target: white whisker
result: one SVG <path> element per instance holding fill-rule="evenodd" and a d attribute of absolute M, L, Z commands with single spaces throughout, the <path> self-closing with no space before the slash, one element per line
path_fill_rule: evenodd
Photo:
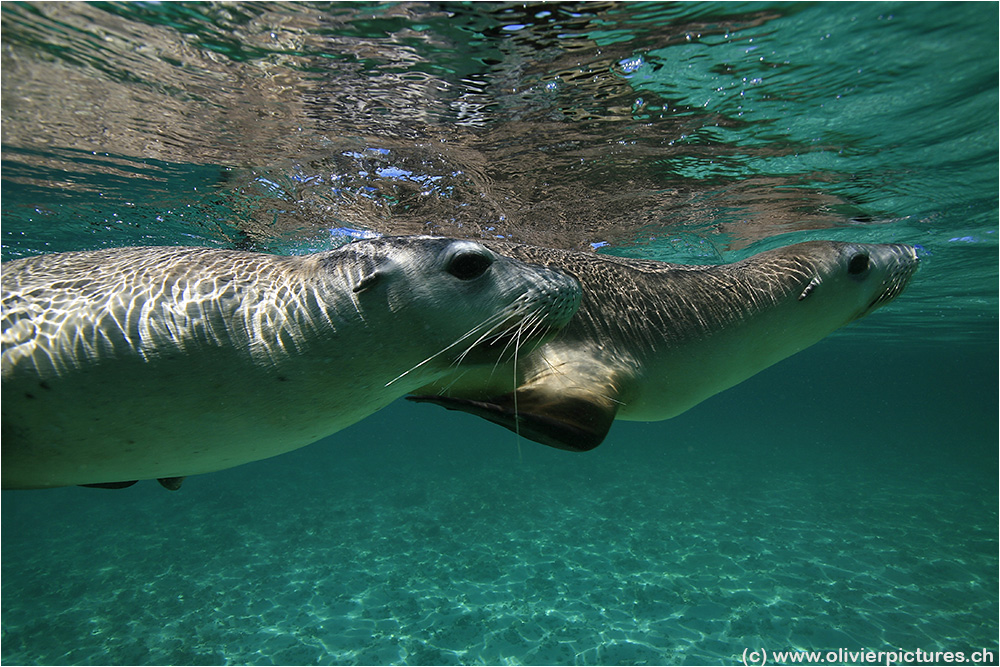
<path fill-rule="evenodd" d="M 526 319 L 512 326 L 506 331 L 501 334 L 503 336 L 513 333 L 499 354 L 498 364 L 504 356 L 512 346 L 516 347 L 519 343 L 519 339 L 525 327 L 529 320 Z"/>
<path fill-rule="evenodd" d="M 513 368 L 513 382 L 514 390 L 513 394 L 514 422 L 518 454 L 519 464 L 523 464 L 523 456 L 521 442 L 517 388 L 518 390 L 518 377 L 517 364 L 519 359 L 520 341 L 520 336 L 523 325 L 516 337 L 516 342 L 514 351 Z M 537 317 L 533 319 L 541 319 Z M 528 321 L 526 320 L 522 325 Z"/>
<path fill-rule="evenodd" d="M 494 364 L 489 376 L 490 380 L 497 370 L 504 361 L 503 356 L 513 343 L 515 346 L 515 372 L 516 370 L 516 365 L 518 349 L 524 328 L 534 321 L 540 323 L 544 320 L 540 316 L 532 314 L 532 316 L 519 324 L 516 335 L 511 337 Z M 515 378 L 515 387 L 517 386 Z"/>
<path fill-rule="evenodd" d="M 527 330 L 525 333 L 525 339 L 529 340 L 535 337 L 544 327 L 544 319 L 537 317 L 530 321 L 525 322 Z"/>
<path fill-rule="evenodd" d="M 476 334 L 485 327 L 492 327 L 499 321 L 503 321 L 508 317 L 506 313 L 499 313 L 493 315 L 474 327 L 449 345 L 425 359 L 385 384 L 384 386 L 388 387 L 397 381 L 458 345 L 471 336 Z M 488 330 L 487 333 L 482 336 L 459 356 L 463 357 L 477 344 L 490 335 Z"/>

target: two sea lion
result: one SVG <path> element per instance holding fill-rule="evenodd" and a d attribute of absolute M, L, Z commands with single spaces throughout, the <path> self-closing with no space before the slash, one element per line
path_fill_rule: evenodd
<path fill-rule="evenodd" d="M 362 419 L 397 398 L 450 373 L 457 361 L 490 365 L 519 346 L 522 352 L 547 339 L 570 319 L 580 301 L 579 283 L 559 271 L 523 264 L 470 241 L 428 237 L 387 238 L 355 242 L 334 251 L 294 257 L 190 247 L 144 247 L 44 255 L 2 264 L 2 475 L 4 488 L 33 488 L 78 485 L 124 486 L 136 479 L 156 479 L 175 489 L 183 476 L 223 469 L 299 448 Z"/>
<path fill-rule="evenodd" d="M 580 310 L 556 338 L 517 360 L 515 385 L 511 369 L 466 367 L 464 375 L 429 384 L 409 398 L 478 415 L 546 445 L 576 451 L 589 450 L 602 442 L 614 419 L 653 421 L 670 418 L 816 342 L 838 328 L 868 314 L 899 295 L 918 266 L 914 247 L 903 245 L 881 245 L 812 241 L 770 250 L 729 265 L 688 266 L 510 244 L 490 243 L 492 249 L 528 262 L 559 268 L 579 279 L 585 290 Z"/>

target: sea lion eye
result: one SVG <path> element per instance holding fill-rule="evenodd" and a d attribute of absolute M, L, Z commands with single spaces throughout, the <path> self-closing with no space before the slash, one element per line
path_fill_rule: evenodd
<path fill-rule="evenodd" d="M 858 275 L 864 273 L 869 267 L 869 257 L 867 253 L 857 253 L 850 258 L 847 269 L 850 275 Z"/>
<path fill-rule="evenodd" d="M 466 251 L 457 254 L 453 257 L 448 265 L 447 270 L 450 274 L 463 281 L 470 280 L 477 278 L 485 273 L 493 263 L 493 258 L 488 255 L 482 253 L 470 251 Z"/>

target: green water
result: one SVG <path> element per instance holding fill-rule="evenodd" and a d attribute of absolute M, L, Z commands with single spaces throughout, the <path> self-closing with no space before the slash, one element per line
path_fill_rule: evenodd
<path fill-rule="evenodd" d="M 955 651 L 998 650 L 997 386 L 998 12 L 996 3 L 376 4 L 3 3 L 2 10 L 2 252 L 4 260 L 46 252 L 145 244 L 216 246 L 294 253 L 334 247 L 349 230 L 492 238 L 683 262 L 718 263 L 810 237 L 920 245 L 921 269 L 905 294 L 878 312 L 673 420 L 648 424 L 618 422 L 600 448 L 581 456 L 542 447 L 467 415 L 401 403 L 312 446 L 274 459 L 188 479 L 176 494 L 148 482 L 118 492 L 79 488 L 2 493 L 2 659 L 5 664 L 736 664 L 746 649 Z"/>

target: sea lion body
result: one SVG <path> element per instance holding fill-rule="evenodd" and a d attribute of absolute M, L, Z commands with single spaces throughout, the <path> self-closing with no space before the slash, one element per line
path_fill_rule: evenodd
<path fill-rule="evenodd" d="M 495 250 L 526 261 L 559 268 L 578 278 L 585 290 L 579 311 L 557 337 L 518 360 L 516 389 L 507 378 L 514 375 L 503 370 L 467 368 L 464 376 L 421 388 L 412 399 L 476 414 L 545 444 L 572 450 L 588 450 L 601 442 L 614 419 L 653 421 L 668 419 L 818 341 L 836 329 L 871 312 L 900 293 L 918 265 L 915 250 L 909 246 L 812 241 L 767 251 L 730 265 L 689 266 L 511 244 L 490 244 Z"/>
<path fill-rule="evenodd" d="M 46 255 L 2 264 L 3 487 L 28 488 L 174 478 L 222 469 L 299 448 L 360 420 L 413 389 L 448 374 L 459 356 L 492 364 L 516 337 L 526 350 L 566 323 L 579 303 L 579 284 L 561 273 L 503 257 L 473 242 L 429 237 L 400 237 L 356 242 L 334 251 L 294 257 L 200 248 L 132 248 Z"/>

